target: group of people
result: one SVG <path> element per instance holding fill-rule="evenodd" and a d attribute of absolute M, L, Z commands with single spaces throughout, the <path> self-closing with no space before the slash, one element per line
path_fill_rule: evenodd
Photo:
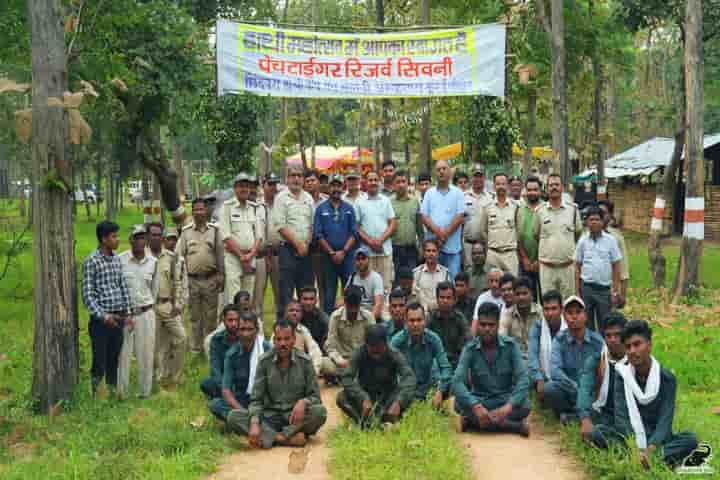
<path fill-rule="evenodd" d="M 682 461 L 698 444 L 693 433 L 672 434 L 676 380 L 652 355 L 652 332 L 646 321 L 626 321 L 620 312 L 625 302 L 629 272 L 623 235 L 613 224 L 613 203 L 606 201 L 581 209 L 566 198 L 560 177 L 550 173 L 544 190 L 538 177 L 520 178 L 495 173 L 490 192 L 483 165 L 475 165 L 469 179 L 442 160 L 435 164 L 436 186 L 427 174 L 419 176 L 412 193 L 410 175 L 387 160 L 380 171 L 326 176 L 292 165 L 287 170 L 287 188 L 279 190 L 280 179 L 271 173 L 259 181 L 245 172 L 235 177 L 233 198 L 214 206 L 211 198 L 196 198 L 192 203 L 193 220 L 179 232 L 154 224 L 132 229 L 129 251 L 116 256 L 118 226 L 105 221 L 97 226 L 99 247 L 84 263 L 83 297 L 90 313 L 94 389 L 103 379 L 125 396 L 131 355 L 137 358 L 141 397 L 151 394 L 153 370 L 160 386 L 170 388 L 180 380 L 186 335 L 181 321 L 185 304 L 190 304 L 190 352 L 200 354 L 206 342 L 211 374 L 201 383 L 210 411 L 233 431 L 248 436 L 251 446 L 303 445 L 326 421 L 318 379 L 342 386 L 335 403 L 363 428 L 397 422 L 414 401 L 428 400 L 438 410 L 453 396 L 458 430 L 508 431 L 528 436 L 531 392 L 541 406 L 557 413 L 563 423 L 580 422 L 583 439 L 601 448 L 634 434 L 644 462 L 657 450 L 670 465 Z M 276 318 L 269 342 L 265 337 L 263 302 L 268 282 L 274 291 Z"/>

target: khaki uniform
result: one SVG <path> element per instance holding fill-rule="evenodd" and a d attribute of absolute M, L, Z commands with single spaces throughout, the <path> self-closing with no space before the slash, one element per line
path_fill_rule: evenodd
<path fill-rule="evenodd" d="M 257 203 L 248 200 L 243 207 L 235 197 L 224 202 L 223 206 L 219 214 L 219 223 L 222 241 L 233 239 L 242 253 L 249 253 L 258 241 L 263 242 L 265 228 L 264 211 Z M 253 259 L 250 265 L 243 266 L 236 255 L 226 250 L 225 257 L 225 296 L 227 303 L 232 302 L 235 295 L 240 291 L 247 291 L 254 299 L 255 287 L 255 274 L 257 259 Z"/>
<path fill-rule="evenodd" d="M 365 343 L 365 339 L 367 328 L 377 323 L 374 316 L 369 312 L 361 308 L 355 321 L 351 322 L 347 317 L 345 307 L 340 307 L 332 313 L 330 317 L 326 347 L 327 354 L 333 365 L 338 364 L 344 361 L 350 361 L 354 350 Z"/>
<path fill-rule="evenodd" d="M 427 313 L 437 308 L 437 302 L 436 287 L 441 282 L 450 280 L 450 274 L 448 269 L 438 263 L 435 272 L 429 271 L 426 264 L 422 264 L 413 270 L 413 293 L 417 298 L 419 302 L 424 308 Z"/>
<path fill-rule="evenodd" d="M 482 210 L 480 217 L 480 226 L 479 230 L 480 238 L 487 244 L 487 258 L 486 263 L 490 266 L 496 267 L 507 273 L 511 273 L 516 276 L 518 275 L 519 263 L 517 251 L 518 243 L 518 206 L 507 200 L 505 205 L 501 206 L 498 201 L 494 200 L 486 205 Z"/>
<path fill-rule="evenodd" d="M 476 194 L 471 188 L 464 193 L 465 197 L 465 226 L 463 237 L 463 266 L 467 269 L 472 263 L 471 253 L 473 245 L 478 238 L 470 238 L 469 235 L 471 230 L 470 226 L 479 214 L 486 205 L 492 201 L 492 195 L 484 191 L 480 194 Z"/>
<path fill-rule="evenodd" d="M 564 299 L 576 294 L 575 287 L 575 254 L 576 236 L 582 232 L 582 223 L 578 209 L 574 204 L 562 203 L 559 208 L 555 208 L 548 202 L 539 207 L 535 215 L 534 234 L 539 239 L 538 252 L 540 282 L 543 294 L 551 290 L 559 290 Z"/>
<path fill-rule="evenodd" d="M 263 201 L 258 204 L 262 212 L 264 225 L 263 229 L 264 233 L 263 247 L 261 252 L 258 257 L 256 269 L 254 301 L 255 299 L 255 311 L 260 319 L 264 321 L 264 298 L 269 278 L 272 288 L 274 301 L 276 312 L 279 308 L 279 267 L 277 251 L 278 243 L 277 235 L 273 233 L 270 222 L 273 206 Z"/>
<path fill-rule="evenodd" d="M 499 324 L 499 334 L 511 337 L 515 339 L 524 358 L 527 360 L 528 345 L 528 338 L 530 329 L 535 323 L 544 321 L 542 307 L 536 303 L 532 303 L 527 318 L 524 319 L 518 310 L 517 305 L 502 309 Z"/>
<path fill-rule="evenodd" d="M 193 353 L 201 353 L 203 339 L 213 331 L 218 322 L 218 294 L 223 288 L 219 278 L 224 275 L 224 248 L 218 227 L 209 223 L 203 228 L 197 227 L 193 222 L 182 229 L 176 251 L 185 261 L 188 280 L 191 332 L 190 339 L 190 348 Z"/>
<path fill-rule="evenodd" d="M 158 384 L 172 383 L 177 384 L 183 367 L 185 351 L 186 333 L 183 324 L 183 313 L 187 298 L 187 274 L 184 259 L 174 252 L 163 249 L 158 259 L 157 266 L 157 278 L 155 296 L 156 330 L 156 376 Z"/>

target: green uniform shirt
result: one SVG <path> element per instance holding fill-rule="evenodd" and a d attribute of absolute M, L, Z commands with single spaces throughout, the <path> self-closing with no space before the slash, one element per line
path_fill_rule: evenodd
<path fill-rule="evenodd" d="M 391 344 L 393 348 L 404 355 L 415 375 L 417 383 L 415 397 L 420 400 L 425 399 L 432 388 L 437 386 L 438 390 L 446 397 L 449 393 L 451 384 L 452 372 L 448 359 L 439 336 L 426 328 L 419 342 L 414 341 L 407 331 L 403 330 L 392 338 Z"/>
<path fill-rule="evenodd" d="M 382 401 L 388 405 L 397 400 L 402 408 L 406 408 L 414 399 L 416 383 L 415 375 L 402 354 L 388 347 L 387 352 L 381 360 L 374 360 L 369 355 L 365 344 L 354 351 L 349 366 L 342 375 L 342 384 L 349 396 L 360 400 Z"/>
<path fill-rule="evenodd" d="M 454 309 L 447 320 L 441 318 L 438 311 L 433 311 L 430 315 L 427 328 L 435 332 L 441 339 L 449 361 L 453 368 L 457 365 L 461 352 L 467 341 L 471 339 L 470 328 L 463 314 L 458 310 Z"/>
<path fill-rule="evenodd" d="M 491 268 L 486 263 L 481 266 L 473 265 L 469 268 L 471 295 L 476 297 L 488 290 L 487 275 Z"/>
<path fill-rule="evenodd" d="M 396 225 L 396 229 L 392 236 L 392 244 L 399 246 L 416 246 L 418 237 L 419 219 L 419 201 L 414 197 L 409 196 L 404 200 L 398 200 L 394 194 L 391 198 L 392 207 L 395 213 Z"/>
<path fill-rule="evenodd" d="M 530 262 L 534 262 L 538 260 L 538 245 L 539 243 L 535 236 L 534 230 L 536 210 L 532 209 L 528 205 L 523 205 L 518 212 L 519 234 L 520 236 L 519 241 L 523 248 Z"/>
<path fill-rule="evenodd" d="M 457 402 L 464 407 L 472 407 L 480 403 L 490 410 L 498 408 L 509 402 L 515 407 L 525 406 L 528 402 L 528 394 L 529 382 L 526 366 L 517 343 L 509 337 L 498 335 L 497 346 L 493 363 L 488 363 L 480 338 L 475 338 L 465 346 L 453 378 L 453 389 Z"/>
<path fill-rule="evenodd" d="M 293 409 L 298 400 L 302 399 L 306 401 L 306 406 L 321 404 L 320 391 L 315 371 L 310 357 L 304 353 L 293 349 L 290 355 L 289 367 L 285 369 L 279 368 L 277 364 L 278 358 L 274 349 L 263 354 L 259 359 L 249 407 L 249 414 L 252 422 L 259 422 L 262 415 L 287 414 Z"/>
<path fill-rule="evenodd" d="M 246 406 L 249 404 L 250 396 L 247 391 L 250 373 L 250 361 L 252 354 L 252 350 L 247 353 L 241 343 L 237 342 L 228 351 L 225 357 L 223 374 L 222 379 L 222 388 L 230 390 L 235 398 L 241 405 Z M 263 351 L 266 352 L 272 349 L 272 345 L 268 341 L 263 341 Z"/>
<path fill-rule="evenodd" d="M 217 382 L 218 385 L 222 384 L 225 361 L 225 357 L 227 353 L 237 342 L 232 343 L 228 341 L 228 334 L 227 330 L 222 330 L 214 335 L 211 339 L 209 348 L 210 364 L 210 377 Z"/>

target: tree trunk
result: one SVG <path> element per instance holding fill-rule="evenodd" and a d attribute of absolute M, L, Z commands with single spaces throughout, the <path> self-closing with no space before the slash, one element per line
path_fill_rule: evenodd
<path fill-rule="evenodd" d="M 390 126 L 389 112 L 391 108 L 391 103 L 389 99 L 382 99 L 381 104 L 382 113 L 381 130 L 381 140 L 383 157 L 383 161 L 392 160 L 392 140 Z M 376 0 L 377 27 L 384 27 L 385 23 L 385 17 L 384 0 Z"/>
<path fill-rule="evenodd" d="M 565 25 L 562 0 L 551 0 L 551 10 L 552 32 L 551 38 L 553 109 L 553 147 L 556 160 L 563 183 L 567 189 L 570 182 L 571 172 L 568 149 L 568 131 L 567 96 L 566 74 Z"/>
<path fill-rule="evenodd" d="M 423 172 L 432 172 L 432 152 L 431 129 L 431 105 L 429 99 L 422 99 L 421 104 L 423 109 L 423 113 L 421 118 L 420 135 L 420 170 Z M 421 24 L 430 25 L 430 14 L 431 0 L 421 0 L 420 9 Z"/>
<path fill-rule="evenodd" d="M 177 139 L 172 139 L 173 158 L 174 157 L 175 170 L 177 174 L 177 188 L 178 194 L 180 201 L 184 200 L 185 196 L 185 185 L 186 185 L 184 164 L 182 156 L 182 150 L 179 145 Z"/>
<path fill-rule="evenodd" d="M 116 208 L 115 184 L 113 178 L 112 169 L 108 169 L 106 177 L 106 181 L 108 186 L 107 191 L 106 200 L 105 219 L 111 221 L 115 218 Z"/>
<path fill-rule="evenodd" d="M 687 131 L 687 151 L 688 172 L 686 188 L 684 230 L 679 265 L 672 297 L 673 303 L 677 303 L 681 297 L 695 293 L 700 285 L 700 261 L 702 256 L 704 235 L 704 125 L 703 121 L 704 109 L 703 97 L 704 91 L 704 80 L 703 23 L 702 0 L 687 0 L 685 23 L 685 71 Z"/>
<path fill-rule="evenodd" d="M 85 203 L 86 216 L 89 221 L 92 216 L 91 211 L 91 207 L 88 196 L 87 197 L 85 186 L 87 181 L 85 170 L 85 166 L 84 164 L 81 171 L 80 180 L 80 187 L 83 194 L 85 200 L 84 205 Z M 96 202 L 97 204 L 97 199 Z"/>
<path fill-rule="evenodd" d="M 34 276 L 34 339 L 32 395 L 40 411 L 47 412 L 60 402 L 71 400 L 78 381 L 79 351 L 78 334 L 76 271 L 74 252 L 74 237 L 69 190 L 72 186 L 72 166 L 70 158 L 67 114 L 63 108 L 48 106 L 48 98 L 62 99 L 67 87 L 67 66 L 61 1 L 57 0 L 30 0 L 33 95 L 33 112 L 32 159 L 34 176 L 37 181 L 34 191 L 35 200 L 43 207 L 34 209 L 33 242 Z"/>
<path fill-rule="evenodd" d="M 528 109 L 527 116 L 526 141 L 526 149 L 523 158 L 523 173 L 526 179 L 530 175 L 532 160 L 532 151 L 535 141 L 536 128 L 537 94 L 536 89 L 532 88 L 528 92 Z"/>
<path fill-rule="evenodd" d="M 301 122 L 298 121 L 297 128 L 298 129 L 297 133 L 300 150 L 302 166 L 304 168 L 308 167 L 307 166 L 305 148 L 304 130 L 302 126 Z M 295 100 L 296 111 L 296 115 L 300 115 L 301 111 L 300 104 L 300 100 Z"/>

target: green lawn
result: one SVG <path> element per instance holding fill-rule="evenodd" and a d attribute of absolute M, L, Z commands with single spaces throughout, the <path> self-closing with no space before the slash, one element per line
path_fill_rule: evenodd
<path fill-rule="evenodd" d="M 212 471 L 222 456 L 240 448 L 232 436 L 222 434 L 216 422 L 207 415 L 204 399 L 197 386 L 208 367 L 202 362 L 186 365 L 184 382 L 177 394 L 156 395 L 145 401 L 91 401 L 88 372 L 90 359 L 86 311 L 80 312 L 81 381 L 75 401 L 52 419 L 31 414 L 30 388 L 32 361 L 32 260 L 28 235 L 26 248 L 0 283 L 0 336 L 0 470 L 1 479 L 32 479 L 37 478 L 78 479 L 197 478 Z M 720 416 L 711 414 L 711 407 L 720 406 L 720 379 L 713 362 L 720 357 L 720 321 L 718 317 L 720 278 L 720 247 L 706 247 L 703 262 L 703 282 L 713 290 L 704 291 L 702 300 L 691 306 L 669 308 L 662 299 L 648 289 L 650 283 L 645 246 L 641 237 L 629 240 L 632 274 L 630 303 L 625 313 L 630 317 L 656 320 L 655 353 L 661 363 L 675 372 L 679 382 L 679 406 L 676 417 L 677 428 L 696 431 L 702 439 L 720 449 Z M 396 431 L 367 433 L 341 427 L 330 435 L 332 477 L 366 479 L 433 478 L 462 479 L 470 477 L 462 449 L 444 417 L 431 412 L 426 405 L 417 405 Z M 582 459 L 592 478 L 669 478 L 670 474 L 660 468 L 648 474 L 637 469 L 624 452 L 614 456 L 579 445 L 577 428 L 564 429 L 565 445 Z M 80 208 L 76 231 L 76 256 L 78 263 L 95 247 L 94 222 L 84 221 L 84 210 Z M 117 220 L 123 227 L 121 238 L 126 238 L 129 225 L 143 221 L 140 211 L 127 209 Z M 668 248 L 669 277 L 674 273 L 678 249 Z M 272 325 L 271 296 L 266 297 L 266 326 Z M 0 254 L 9 248 L 8 235 L 0 232 Z"/>

